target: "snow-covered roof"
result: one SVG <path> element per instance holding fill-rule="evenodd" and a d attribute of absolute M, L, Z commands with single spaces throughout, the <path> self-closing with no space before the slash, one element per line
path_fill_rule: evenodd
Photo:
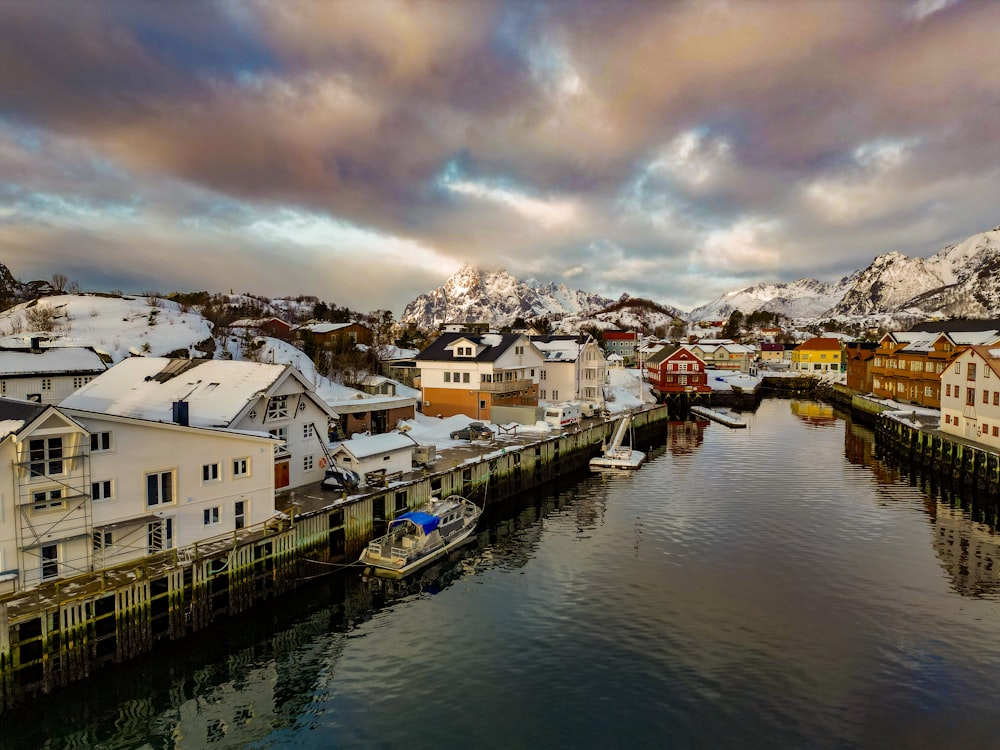
<path fill-rule="evenodd" d="M 559 339 L 547 341 L 540 341 L 533 338 L 532 343 L 541 351 L 545 358 L 546 362 L 574 362 L 578 358 L 582 347 L 576 340 L 569 340 Z"/>
<path fill-rule="evenodd" d="M 228 426 L 240 413 L 247 404 L 274 386 L 290 367 L 283 365 L 224 360 L 183 360 L 137 357 L 124 360 L 99 376 L 63 401 L 60 406 L 87 411 L 166 422 L 173 422 L 173 402 L 182 400 L 188 402 L 189 422 L 192 426 Z"/>
<path fill-rule="evenodd" d="M 47 347 L 36 350 L 0 348 L 0 377 L 9 376 L 90 373 L 101 373 L 107 369 L 106 364 L 94 350 L 86 347 Z"/>
<path fill-rule="evenodd" d="M 352 326 L 361 326 L 361 324 L 351 322 L 343 323 L 321 322 L 314 322 L 312 323 L 305 323 L 296 327 L 296 330 L 304 330 L 309 331 L 315 334 L 322 334 L 331 333 Z"/>
<path fill-rule="evenodd" d="M 398 432 L 391 432 L 377 435 L 357 435 L 350 439 L 337 444 L 331 452 L 335 454 L 340 451 L 345 451 L 355 458 L 360 459 L 385 453 L 399 451 L 405 449 L 412 449 L 416 446 L 414 440 Z"/>

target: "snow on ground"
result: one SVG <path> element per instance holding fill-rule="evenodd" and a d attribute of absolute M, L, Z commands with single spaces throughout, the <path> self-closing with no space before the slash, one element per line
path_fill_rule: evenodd
<path fill-rule="evenodd" d="M 197 312 L 183 312 L 176 303 L 164 299 L 135 296 L 111 297 L 97 295 L 69 294 L 40 298 L 36 307 L 52 309 L 54 329 L 50 332 L 33 332 L 27 318 L 33 314 L 29 303 L 21 304 L 0 313 L 0 346 L 24 346 L 32 336 L 40 336 L 52 346 L 92 346 L 100 353 L 105 354 L 115 363 L 133 354 L 159 356 L 179 350 L 187 350 L 191 356 L 205 356 L 194 350 L 194 345 L 212 337 L 210 324 Z"/>
<path fill-rule="evenodd" d="M 656 401 L 650 385 L 640 379 L 640 371 L 636 369 L 629 369 L 613 367 L 608 369 L 608 384 L 605 389 L 606 407 L 613 415 L 641 407 L 644 404 L 652 404 Z"/>

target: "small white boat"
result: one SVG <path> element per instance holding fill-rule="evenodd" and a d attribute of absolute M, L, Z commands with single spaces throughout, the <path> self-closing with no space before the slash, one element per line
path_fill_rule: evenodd
<path fill-rule="evenodd" d="M 589 464 L 592 469 L 636 469 L 645 461 L 645 453 L 634 449 L 629 445 L 623 445 L 626 432 L 630 432 L 632 423 L 632 413 L 627 413 L 617 427 L 610 445 L 603 446 L 601 454 L 591 459 Z M 634 442 L 631 438 L 629 442 Z"/>
<path fill-rule="evenodd" d="M 470 539 L 482 510 L 471 501 L 459 495 L 453 495 L 443 500 L 433 498 L 425 505 L 400 515 L 391 522 L 388 533 L 370 542 L 360 556 L 359 562 L 372 567 L 378 575 L 400 578 L 441 557 Z"/>

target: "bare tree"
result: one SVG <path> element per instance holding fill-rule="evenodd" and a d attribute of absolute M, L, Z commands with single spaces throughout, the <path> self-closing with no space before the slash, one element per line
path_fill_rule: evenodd
<path fill-rule="evenodd" d="M 49 306 L 36 305 L 25 310 L 25 319 L 29 330 L 35 332 L 49 332 L 55 329 L 56 312 Z"/>
<path fill-rule="evenodd" d="M 68 281 L 68 277 L 64 274 L 60 273 L 52 274 L 51 280 L 51 284 L 54 291 L 59 292 L 63 292 L 66 288 Z"/>

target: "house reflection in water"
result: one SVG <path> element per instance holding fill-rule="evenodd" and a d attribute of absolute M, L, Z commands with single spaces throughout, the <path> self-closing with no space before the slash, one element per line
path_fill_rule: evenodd
<path fill-rule="evenodd" d="M 793 400 L 790 401 L 790 409 L 793 414 L 812 426 L 819 427 L 830 427 L 836 424 L 837 420 L 835 416 L 833 406 L 814 401 Z"/>
<path fill-rule="evenodd" d="M 682 421 L 672 421 L 668 422 L 667 446 L 669 451 L 675 455 L 691 454 L 702 445 L 704 438 L 704 430 L 709 424 L 708 419 L 694 419 Z"/>

